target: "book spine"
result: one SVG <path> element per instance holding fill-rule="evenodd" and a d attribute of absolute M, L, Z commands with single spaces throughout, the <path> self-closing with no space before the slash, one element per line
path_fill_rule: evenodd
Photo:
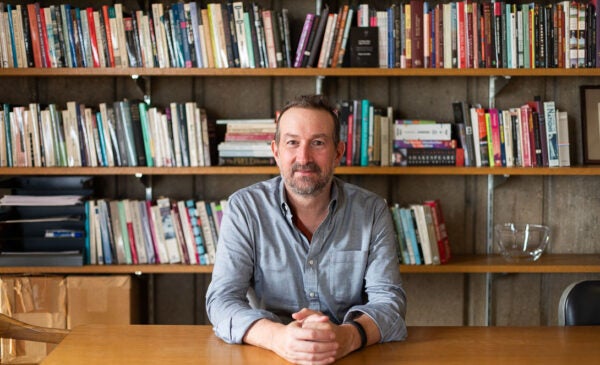
<path fill-rule="evenodd" d="M 309 12 L 306 16 L 304 24 L 301 33 L 295 57 L 294 66 L 295 68 L 301 67 L 307 42 L 315 15 Z"/>

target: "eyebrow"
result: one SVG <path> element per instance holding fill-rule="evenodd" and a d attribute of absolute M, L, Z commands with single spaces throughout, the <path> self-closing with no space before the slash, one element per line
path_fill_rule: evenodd
<path fill-rule="evenodd" d="M 311 139 L 320 138 L 330 138 L 330 136 L 328 134 L 324 133 L 317 133 L 319 134 L 314 134 L 310 137 Z M 298 134 L 288 133 L 284 133 L 283 135 L 284 139 L 285 137 L 290 138 L 299 138 L 299 136 Z"/>

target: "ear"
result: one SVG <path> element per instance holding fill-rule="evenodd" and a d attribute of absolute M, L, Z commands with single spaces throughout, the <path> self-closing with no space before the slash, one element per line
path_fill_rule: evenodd
<path fill-rule="evenodd" d="M 344 154 L 345 148 L 345 143 L 341 141 L 340 141 L 336 147 L 336 165 L 339 165 Z"/>
<path fill-rule="evenodd" d="M 271 149 L 274 157 L 278 162 L 279 157 L 278 152 L 278 146 L 276 141 L 274 140 L 272 140 L 271 143 Z"/>

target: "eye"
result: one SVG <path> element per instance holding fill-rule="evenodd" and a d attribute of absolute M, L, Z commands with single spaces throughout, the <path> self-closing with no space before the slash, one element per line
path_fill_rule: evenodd
<path fill-rule="evenodd" d="M 312 143 L 314 146 L 321 146 L 325 145 L 325 141 L 321 140 L 313 140 Z"/>
<path fill-rule="evenodd" d="M 298 141 L 294 140 L 287 140 L 286 143 L 287 146 L 294 146 L 298 145 Z"/>

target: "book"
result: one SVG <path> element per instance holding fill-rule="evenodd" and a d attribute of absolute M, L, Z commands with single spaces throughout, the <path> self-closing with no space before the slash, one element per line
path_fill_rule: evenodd
<path fill-rule="evenodd" d="M 424 205 L 420 204 L 411 204 L 410 208 L 415 219 L 416 224 L 416 228 L 418 231 L 418 237 L 423 255 L 423 262 L 425 265 L 438 264 L 439 262 L 439 256 L 434 255 L 433 245 L 435 244 L 436 250 L 437 252 L 437 242 L 434 243 L 432 239 L 429 235 L 430 233 L 425 216 Z"/>
<path fill-rule="evenodd" d="M 551 167 L 555 167 L 560 165 L 559 156 L 558 133 L 558 128 L 557 123 L 555 101 L 547 101 L 543 103 L 543 110 L 546 128 L 546 134 L 548 153 L 548 165 Z"/>
<path fill-rule="evenodd" d="M 557 110 L 556 114 L 557 116 L 557 136 L 558 144 L 559 166 L 566 167 L 571 165 L 570 158 L 570 147 L 569 132 L 568 113 L 564 111 Z"/>
<path fill-rule="evenodd" d="M 215 260 L 216 250 L 216 245 L 217 243 L 210 225 L 210 221 L 207 204 L 204 200 L 196 201 L 196 210 L 201 223 L 202 233 L 205 240 L 204 241 L 208 258 L 208 264 L 214 264 Z"/>
<path fill-rule="evenodd" d="M 411 264 L 410 259 L 407 242 L 406 234 L 402 225 L 402 220 L 400 212 L 400 206 L 396 203 L 390 207 L 394 223 L 398 244 L 399 258 L 403 264 Z"/>
<path fill-rule="evenodd" d="M 350 67 L 379 67 L 378 48 L 378 31 L 377 27 L 351 27 L 349 33 L 349 61 Z"/>
<path fill-rule="evenodd" d="M 445 220 L 441 206 L 441 203 L 439 199 L 432 200 L 427 200 L 422 204 L 429 206 L 431 210 L 434 228 L 435 230 L 435 235 L 437 242 L 439 256 L 441 264 L 447 263 L 451 257 L 451 252 L 448 235 L 446 227 Z"/>
<path fill-rule="evenodd" d="M 464 152 L 462 148 L 394 148 L 393 153 L 393 166 L 464 166 Z"/>
<path fill-rule="evenodd" d="M 315 13 L 307 13 L 305 19 L 298 44 L 294 60 L 294 67 L 298 68 L 302 66 L 302 62 L 310 34 L 311 29 L 315 18 Z"/>
<path fill-rule="evenodd" d="M 156 200 L 158 211 L 158 218 L 161 225 L 162 237 L 168 257 L 166 262 L 171 263 L 180 263 L 182 259 L 180 254 L 180 250 L 175 233 L 175 228 L 171 211 L 171 206 L 169 198 L 160 198 Z"/>
<path fill-rule="evenodd" d="M 416 228 L 412 219 L 411 214 L 410 208 L 400 208 L 400 215 L 402 220 L 402 224 L 406 237 L 408 250 L 411 264 L 419 265 L 423 263 L 419 248 L 415 229 Z"/>
<path fill-rule="evenodd" d="M 454 124 L 463 123 L 465 126 L 465 137 L 466 145 L 462 146 L 464 150 L 465 156 L 465 166 L 476 166 L 475 151 L 473 133 L 473 124 L 471 119 L 471 115 L 469 105 L 464 101 L 458 101 L 452 103 L 454 118 Z"/>

